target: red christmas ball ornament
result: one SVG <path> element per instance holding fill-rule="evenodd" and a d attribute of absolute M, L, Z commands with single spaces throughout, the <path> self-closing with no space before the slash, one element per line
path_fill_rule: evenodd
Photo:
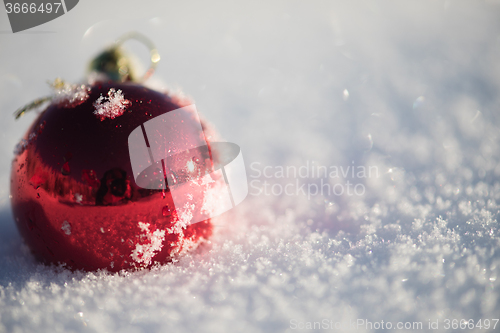
<path fill-rule="evenodd" d="M 201 129 L 206 127 L 189 102 L 145 87 L 135 79 L 130 66 L 119 47 L 125 38 L 92 61 L 92 80 L 84 84 L 72 85 L 57 79 L 53 85 L 54 93 L 51 97 L 38 100 L 18 112 L 18 116 L 30 109 L 48 103 L 28 131 L 16 149 L 12 165 L 11 182 L 12 209 L 18 229 L 34 255 L 45 263 L 63 264 L 72 269 L 92 270 L 105 269 L 111 271 L 145 268 L 171 261 L 184 251 L 191 250 L 212 235 L 209 209 L 213 211 L 220 201 L 217 197 L 217 176 L 212 175 L 207 183 L 207 175 L 213 172 L 216 159 Z M 148 39 L 140 37 L 151 49 L 152 68 L 147 72 L 149 76 L 160 58 Z M 210 182 L 212 192 L 204 191 Z M 171 188 L 178 185 L 177 193 Z"/>

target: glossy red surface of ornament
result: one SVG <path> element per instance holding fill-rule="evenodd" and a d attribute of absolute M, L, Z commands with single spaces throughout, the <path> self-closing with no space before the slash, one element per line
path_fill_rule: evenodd
<path fill-rule="evenodd" d="M 108 82 L 88 86 L 88 97 L 72 102 L 54 100 L 40 115 L 28 131 L 18 148 L 12 164 L 11 189 L 13 212 L 18 229 L 35 256 L 46 263 L 62 263 L 72 269 L 95 270 L 102 268 L 111 271 L 149 267 L 170 261 L 183 251 L 191 249 L 210 236 L 213 230 L 209 220 L 189 225 L 184 228 L 176 228 L 179 218 L 168 190 L 153 190 L 140 188 L 134 181 L 127 142 L 129 134 L 138 126 L 157 116 L 184 106 L 177 100 L 138 84 Z M 100 100 L 114 90 L 121 93 L 126 101 L 117 114 L 102 117 L 95 112 Z M 195 140 L 187 136 L 181 140 Z"/>

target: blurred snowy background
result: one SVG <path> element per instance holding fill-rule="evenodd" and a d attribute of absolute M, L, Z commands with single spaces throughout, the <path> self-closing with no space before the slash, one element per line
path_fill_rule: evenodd
<path fill-rule="evenodd" d="M 500 1 L 249 1 L 245 2 L 99 1 L 82 0 L 74 9 L 58 19 L 20 33 L 12 34 L 5 10 L 0 10 L 0 132 L 2 136 L 0 168 L 0 332 L 306 332 L 308 323 L 321 322 L 325 331 L 373 331 L 365 325 L 349 327 L 350 322 L 392 323 L 394 331 L 397 322 L 421 322 L 427 332 L 429 321 L 440 324 L 434 332 L 452 332 L 444 320 L 481 319 L 484 326 L 466 331 L 491 332 L 494 318 L 500 318 L 500 232 L 498 222 L 500 203 L 500 96 Z M 251 181 L 275 183 L 275 190 L 289 183 L 318 184 L 321 180 L 342 185 L 351 180 L 364 186 L 363 195 L 257 195 L 255 188 L 240 206 L 215 221 L 217 231 L 210 243 L 176 263 L 151 271 L 118 274 L 96 273 L 74 273 L 37 264 L 22 243 L 11 216 L 9 200 L 9 176 L 14 147 L 36 115 L 30 114 L 15 122 L 12 113 L 19 107 L 50 92 L 46 82 L 60 76 L 71 83 L 83 79 L 88 60 L 123 33 L 133 30 L 141 32 L 157 43 L 162 59 L 153 80 L 194 98 L 199 112 L 213 123 L 225 140 L 240 144 Z M 380 177 L 294 178 L 256 178 L 257 170 L 269 166 L 301 166 L 314 163 L 318 165 L 346 167 L 376 167 Z M 138 45 L 131 45 L 144 62 L 148 54 Z M 485 329 L 485 319 L 492 321 L 490 329 Z M 335 330 L 335 323 L 349 326 Z"/>

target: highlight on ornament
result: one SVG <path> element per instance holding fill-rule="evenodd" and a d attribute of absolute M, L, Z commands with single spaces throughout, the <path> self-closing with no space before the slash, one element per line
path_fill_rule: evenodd
<path fill-rule="evenodd" d="M 38 99 L 14 112 L 16 119 L 33 110 L 40 110 L 38 116 L 16 148 L 11 170 L 11 203 L 18 230 L 36 258 L 48 264 L 62 264 L 71 269 L 93 270 L 104 269 L 114 272 L 124 269 L 140 269 L 175 261 L 184 253 L 198 247 L 211 237 L 213 230 L 212 219 L 241 203 L 248 194 L 246 173 L 240 148 L 235 143 L 213 142 L 218 134 L 198 115 L 195 105 L 184 97 L 151 89 L 142 85 L 153 73 L 160 59 L 158 51 L 150 40 L 138 33 L 129 33 L 91 60 L 86 80 L 77 84 L 68 83 L 60 79 L 51 82 L 52 94 Z M 150 67 L 143 76 L 138 75 L 122 45 L 130 39 L 137 39 L 150 50 Z"/>

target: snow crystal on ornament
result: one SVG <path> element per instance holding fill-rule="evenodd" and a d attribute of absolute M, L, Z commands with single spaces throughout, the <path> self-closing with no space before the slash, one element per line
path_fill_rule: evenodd
<path fill-rule="evenodd" d="M 145 266 L 149 265 L 152 261 L 153 256 L 160 251 L 163 246 L 163 242 L 165 238 L 165 230 L 157 230 L 153 232 L 150 232 L 149 229 L 150 224 L 148 223 L 139 222 L 139 226 L 141 230 L 145 233 L 144 238 L 145 236 L 150 243 L 142 244 L 136 244 L 136 248 L 132 252 L 131 256 L 134 261 Z"/>
<path fill-rule="evenodd" d="M 28 140 L 22 139 L 21 139 L 19 143 L 15 146 L 14 150 L 14 154 L 16 155 L 20 155 L 21 154 L 25 151 L 28 146 L 30 142 Z"/>
<path fill-rule="evenodd" d="M 52 101 L 56 104 L 62 105 L 66 107 L 74 107 L 80 105 L 88 99 L 91 88 L 83 84 L 79 85 L 75 84 L 69 84 L 65 82 L 60 79 L 56 79 L 53 83 L 50 84 L 54 91 Z"/>
<path fill-rule="evenodd" d="M 71 226 L 68 221 L 64 221 L 62 224 L 61 229 L 66 235 L 71 235 Z"/>
<path fill-rule="evenodd" d="M 36 126 L 35 130 L 28 135 L 27 139 L 21 139 L 19 143 L 16 146 L 14 150 L 14 154 L 16 155 L 20 155 L 21 154 L 26 150 L 28 146 L 36 140 L 39 134 L 41 134 L 46 124 L 45 120 L 44 122 Z"/>
<path fill-rule="evenodd" d="M 132 104 L 129 100 L 125 99 L 121 90 L 120 89 L 116 91 L 113 87 L 108 92 L 108 97 L 103 97 L 102 95 L 95 101 L 93 105 L 95 109 L 94 114 L 102 121 L 107 118 L 113 119 L 121 115 L 125 112 L 126 108 Z"/>
<path fill-rule="evenodd" d="M 82 194 L 76 193 L 74 194 L 75 200 L 78 204 L 82 204 L 83 196 Z"/>

